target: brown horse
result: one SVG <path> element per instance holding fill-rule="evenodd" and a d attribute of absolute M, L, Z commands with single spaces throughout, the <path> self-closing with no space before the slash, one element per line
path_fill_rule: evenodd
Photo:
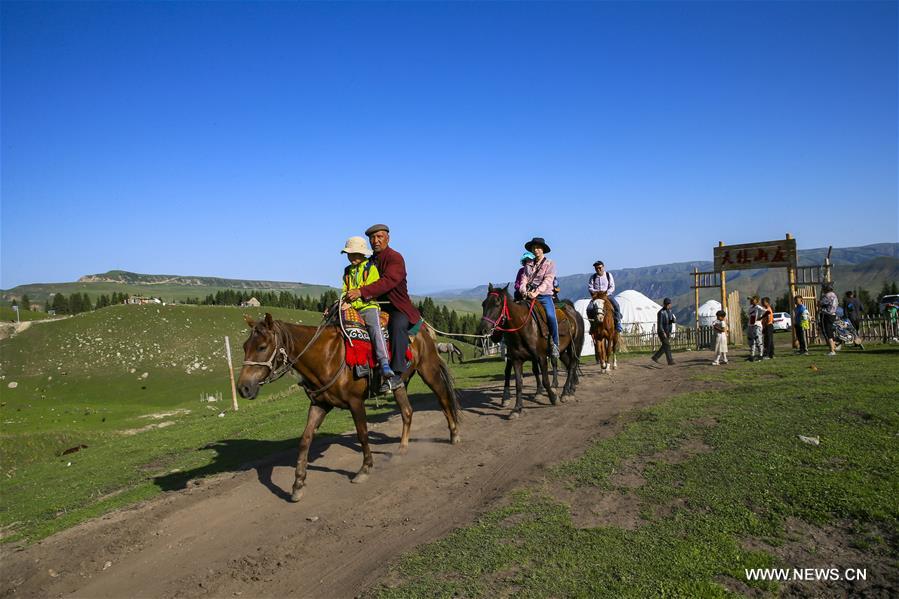
<path fill-rule="evenodd" d="M 242 397 L 254 400 L 261 385 L 276 380 L 292 369 L 298 376 L 299 381 L 311 400 L 305 429 L 301 438 L 291 501 L 299 501 L 304 491 L 309 447 L 316 431 L 326 415 L 334 407 L 349 409 L 352 414 L 363 455 L 363 465 L 352 482 L 364 482 L 374 465 L 369 444 L 364 400 L 370 383 L 367 377 L 355 378 L 352 369 L 346 365 L 344 342 L 341 328 L 324 322 L 317 327 L 298 325 L 275 320 L 267 313 L 258 322 L 245 315 L 251 334 L 244 344 L 245 359 L 238 381 L 238 389 Z M 417 372 L 436 395 L 448 423 L 451 443 L 460 443 L 459 427 L 460 407 L 451 376 L 445 364 L 438 356 L 433 337 L 424 324 L 412 340 L 412 363 L 403 375 L 404 384 Z M 405 385 L 393 392 L 400 409 L 403 423 L 400 452 L 404 453 L 408 448 L 412 411 Z"/>
<path fill-rule="evenodd" d="M 487 296 L 482 304 L 483 311 L 478 333 L 492 335 L 498 331 L 502 332 L 507 358 L 514 368 L 516 383 L 516 402 L 509 418 L 516 418 L 522 414 L 522 374 L 524 362 L 531 361 L 538 367 L 542 385 L 554 406 L 560 400 L 553 389 L 548 376 L 548 344 L 546 332 L 542 331 L 533 316 L 537 303 L 531 302 L 523 304 L 514 302 L 508 291 L 508 285 L 501 288 L 489 284 Z M 561 397 L 574 394 L 578 380 L 579 351 L 583 344 L 584 332 L 582 321 L 569 301 L 557 311 L 559 325 L 560 357 L 568 372 Z"/>
<path fill-rule="evenodd" d="M 608 373 L 610 368 L 617 369 L 617 354 L 619 343 L 619 334 L 614 323 L 614 308 L 606 292 L 592 292 L 592 297 L 597 316 L 591 320 L 590 334 L 594 342 L 596 363 L 600 364 L 602 373 Z"/>

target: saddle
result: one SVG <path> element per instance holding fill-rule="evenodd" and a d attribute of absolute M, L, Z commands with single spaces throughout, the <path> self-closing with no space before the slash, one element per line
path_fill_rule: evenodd
<path fill-rule="evenodd" d="M 548 337 L 550 333 L 546 317 L 546 312 L 543 304 L 537 302 L 532 313 L 532 317 L 537 326 L 539 334 L 543 337 Z M 559 327 L 560 337 L 560 345 L 563 345 L 561 335 L 563 330 L 562 326 L 564 323 L 572 337 L 575 329 L 570 320 L 569 316 L 564 307 L 557 305 L 554 301 L 554 306 L 556 314 L 556 319 Z"/>
<path fill-rule="evenodd" d="M 362 367 L 356 374 L 367 373 L 365 367 L 373 369 L 377 366 L 374 356 L 371 339 L 361 314 L 350 306 L 346 306 L 341 312 L 344 328 L 348 338 L 344 340 L 346 352 L 346 362 L 349 367 Z M 388 355 L 392 356 L 393 350 L 387 325 L 389 321 L 389 314 L 381 310 L 379 319 L 382 331 L 387 347 Z M 410 344 L 406 352 L 407 361 L 412 361 L 411 342 L 421 325 L 420 323 L 410 331 Z"/>

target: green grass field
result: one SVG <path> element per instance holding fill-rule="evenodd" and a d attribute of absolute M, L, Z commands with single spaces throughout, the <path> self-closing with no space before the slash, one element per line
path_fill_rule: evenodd
<path fill-rule="evenodd" d="M 240 411 L 232 412 L 223 336 L 230 336 L 235 368 L 243 361 L 242 344 L 248 333 L 241 314 L 248 310 L 227 307 L 146 305 L 142 306 L 116 306 L 37 326 L 0 343 L 0 416 L 3 428 L 0 434 L 0 532 L 4 541 L 33 541 L 105 511 L 185 485 L 189 479 L 227 471 L 276 452 L 293 448 L 304 426 L 308 400 L 288 376 L 271 385 L 254 401 L 240 400 Z M 453 368 L 460 385 L 467 386 L 498 378 L 502 366 L 494 359 Z M 337 409 L 325 420 L 321 434 L 334 434 L 354 428 L 349 413 Z M 275 318 L 315 325 L 321 320 L 318 313 L 270 308 Z M 370 403 L 370 417 L 378 419 L 394 409 L 393 402 Z M 427 388 L 416 378 L 410 388 L 413 403 Z M 470 360 L 474 348 L 457 342 Z M 88 447 L 66 456 L 61 452 L 82 445 Z M 220 395 L 222 401 L 206 401 Z"/>
<path fill-rule="evenodd" d="M 510 597 L 717 597 L 778 591 L 776 582 L 747 582 L 744 569 L 759 567 L 867 567 L 875 596 L 894 594 L 897 582 L 895 558 L 899 539 L 899 457 L 896 447 L 899 424 L 899 348 L 883 348 L 862 353 L 842 352 L 836 359 L 787 356 L 765 363 L 736 363 L 712 373 L 728 385 L 719 391 L 686 394 L 634 414 L 621 433 L 591 445 L 580 459 L 557 466 L 544 485 L 515 493 L 506 506 L 489 513 L 478 522 L 405 557 L 392 571 L 388 583 L 374 592 L 381 597 Z M 851 594 L 853 588 L 818 585 L 805 590 L 807 597 L 824 593 Z M 837 558 L 825 548 L 832 539 L 839 539 Z M 798 435 L 820 438 L 820 446 L 805 444 Z M 598 507 L 603 514 L 583 519 Z M 796 551 L 796 542 L 812 549 Z"/>

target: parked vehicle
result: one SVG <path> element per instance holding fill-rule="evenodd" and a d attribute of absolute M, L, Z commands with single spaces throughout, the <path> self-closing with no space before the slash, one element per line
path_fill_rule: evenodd
<path fill-rule="evenodd" d="M 792 328 L 792 319 L 789 313 L 781 312 L 775 312 L 773 315 L 773 326 L 775 331 L 779 330 L 788 331 Z"/>
<path fill-rule="evenodd" d="M 899 306 L 899 295 L 894 294 L 890 295 L 885 295 L 880 299 L 879 306 L 879 310 L 881 314 L 885 315 L 887 311 L 887 306 L 892 305 Z"/>

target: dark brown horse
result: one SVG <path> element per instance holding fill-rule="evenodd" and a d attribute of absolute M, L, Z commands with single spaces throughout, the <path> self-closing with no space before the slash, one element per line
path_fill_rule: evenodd
<path fill-rule="evenodd" d="M 352 414 L 363 455 L 363 465 L 352 482 L 363 482 L 371 472 L 373 461 L 369 444 L 364 400 L 368 392 L 369 378 L 354 378 L 353 369 L 346 366 L 344 340 L 340 327 L 324 323 L 318 327 L 298 325 L 275 320 L 268 313 L 258 322 L 245 315 L 251 334 L 244 344 L 245 360 L 239 376 L 238 389 L 242 397 L 254 400 L 261 385 L 276 380 L 290 370 L 294 371 L 311 400 L 305 429 L 300 440 L 299 453 L 291 499 L 298 502 L 303 495 L 310 444 L 316 431 L 326 415 L 334 407 L 349 409 Z M 458 428 L 460 406 L 450 373 L 438 355 L 433 338 L 425 324 L 411 341 L 412 363 L 403 375 L 404 384 L 417 372 L 436 395 L 448 423 L 451 443 L 460 443 Z M 399 452 L 404 453 L 408 446 L 413 412 L 404 385 L 393 392 L 404 422 Z"/>
<path fill-rule="evenodd" d="M 617 369 L 617 354 L 619 343 L 619 334 L 614 323 L 614 308 L 606 292 L 593 292 L 592 296 L 595 313 L 595 318 L 591 319 L 590 334 L 594 342 L 596 363 L 600 364 L 602 373 L 608 374 L 610 368 Z"/>
<path fill-rule="evenodd" d="M 515 303 L 508 292 L 508 285 L 501 288 L 489 284 L 487 296 L 482 304 L 483 310 L 479 333 L 492 335 L 501 330 L 506 349 L 506 355 L 515 371 L 516 385 L 516 402 L 509 418 L 515 418 L 521 415 L 523 409 L 522 398 L 522 372 L 524 362 L 533 361 L 539 369 L 538 387 L 542 385 L 554 406 L 559 399 L 550 383 L 548 373 L 548 347 L 547 334 L 533 317 L 533 312 L 538 309 L 535 302 Z M 579 351 L 583 344 L 584 332 L 582 320 L 568 301 L 557 311 L 559 328 L 559 341 L 560 357 L 566 368 L 567 374 L 561 398 L 574 394 L 578 380 Z"/>

